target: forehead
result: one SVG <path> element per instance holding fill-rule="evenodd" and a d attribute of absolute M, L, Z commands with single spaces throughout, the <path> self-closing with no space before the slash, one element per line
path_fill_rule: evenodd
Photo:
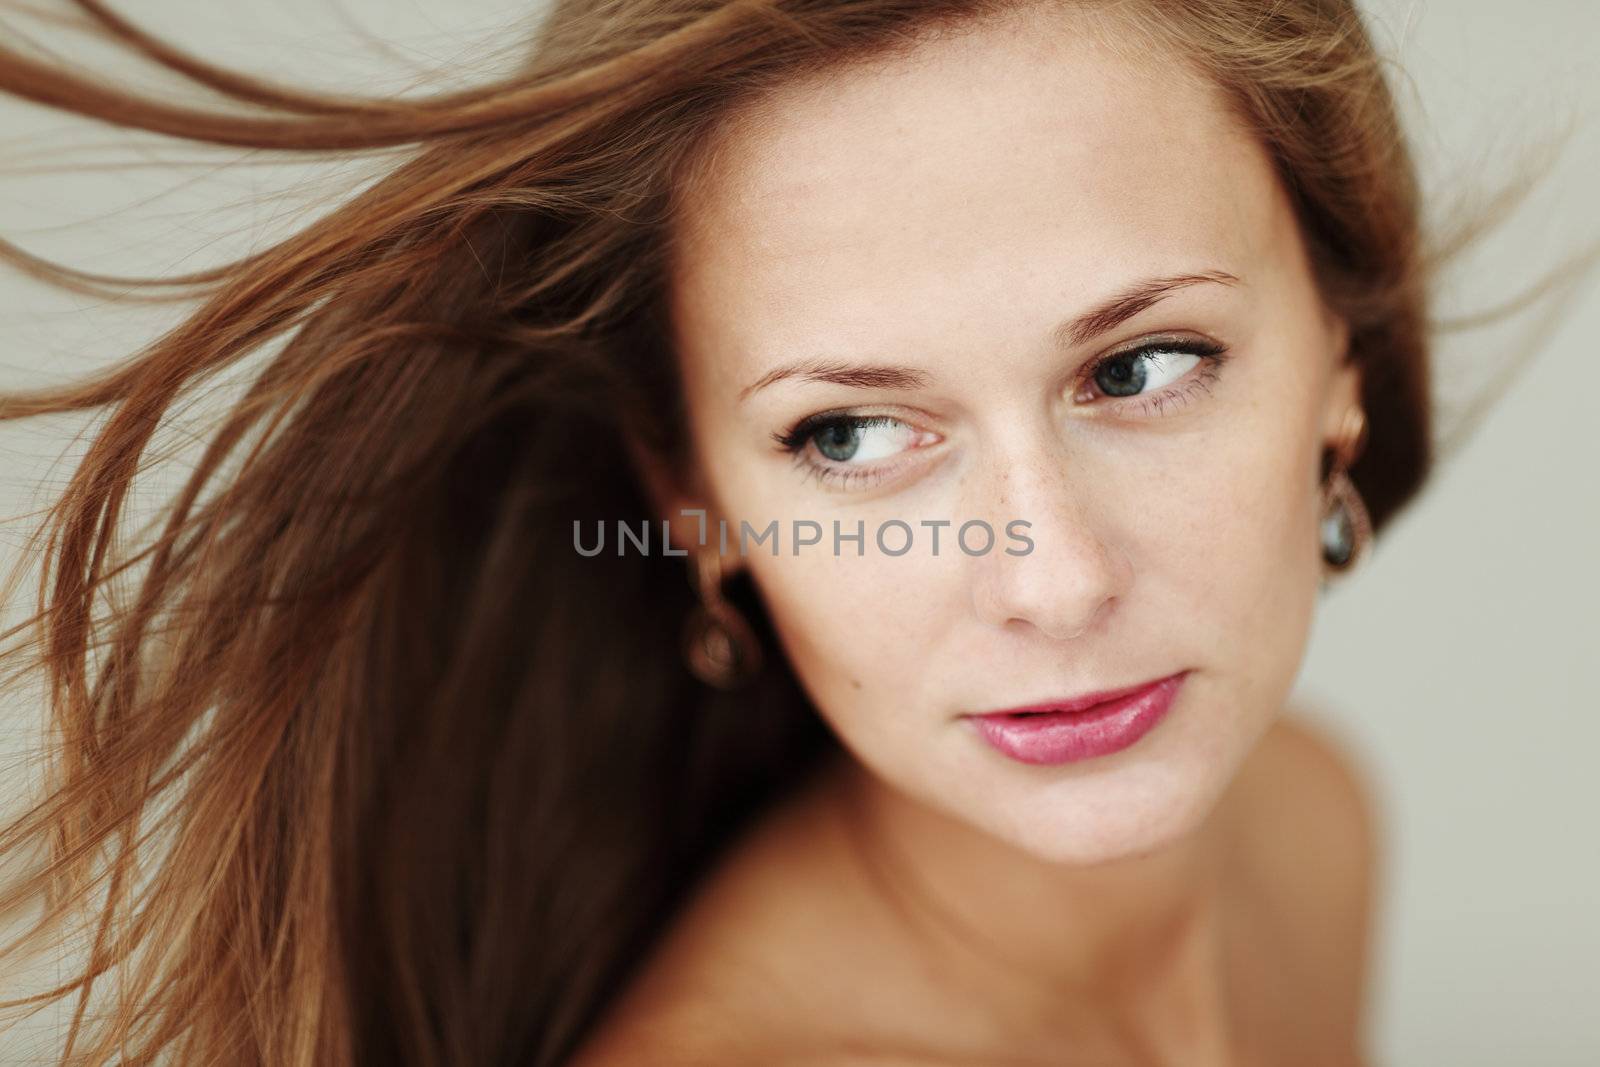
<path fill-rule="evenodd" d="M 781 87 L 724 127 L 701 182 L 683 196 L 672 285 L 675 315 L 688 353 L 750 368 L 793 354 L 793 345 L 843 345 L 978 340 L 962 328 L 980 329 L 992 344 L 997 317 L 1031 331 L 1038 323 L 1012 313 L 1032 305 L 1053 318 L 1140 276 L 1219 268 L 1244 276 L 1288 236 L 1286 204 L 1263 151 L 1232 117 L 1220 92 L 1175 55 L 1107 43 L 1116 27 L 1051 7 L 1031 9 L 925 42 L 907 55 L 865 63 Z"/>

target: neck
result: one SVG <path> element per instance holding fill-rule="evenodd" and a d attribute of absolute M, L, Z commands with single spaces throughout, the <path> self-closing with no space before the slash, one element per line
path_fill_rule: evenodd
<path fill-rule="evenodd" d="M 1002 1032 L 1038 1040 L 1082 1041 L 1091 1032 L 1144 1062 L 1193 1064 L 1227 1060 L 1221 936 L 1224 829 L 1221 804 L 1198 830 L 1157 850 L 1088 866 L 1061 865 L 1034 857 L 889 788 L 852 759 L 844 761 L 836 797 L 850 847 L 889 919 L 929 974 L 947 976 L 948 992 L 967 1004 L 992 1004 Z"/>

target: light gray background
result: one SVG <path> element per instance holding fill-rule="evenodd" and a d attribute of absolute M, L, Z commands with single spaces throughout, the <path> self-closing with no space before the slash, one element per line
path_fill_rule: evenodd
<path fill-rule="evenodd" d="M 1375 992 L 1375 1053 L 1381 1063 L 1471 1066 L 1600 1064 L 1600 852 L 1593 820 L 1600 803 L 1600 682 L 1594 674 L 1600 627 L 1595 618 L 1600 392 L 1600 300 L 1592 283 L 1569 296 L 1558 328 L 1540 331 L 1540 308 L 1497 327 L 1443 337 L 1436 352 L 1444 430 L 1452 430 L 1475 395 L 1493 399 L 1473 434 L 1447 456 L 1425 496 L 1388 532 L 1361 573 L 1326 597 L 1296 693 L 1364 759 L 1387 814 L 1386 859 Z M 1580 127 L 1535 197 L 1450 277 L 1442 312 L 1471 313 L 1495 304 L 1600 232 L 1594 177 L 1600 166 L 1600 5 L 1587 0 L 1435 0 L 1430 4 L 1370 0 L 1379 43 L 1404 69 L 1399 81 L 1434 210 L 1443 215 L 1457 196 L 1492 188 L 1572 120 Z M 96 128 L 0 101 L 0 235 L 88 269 L 130 274 L 190 270 L 258 246 L 338 195 L 341 165 L 282 167 L 258 159 L 221 171 L 218 158 Z M 124 6 L 151 26 L 217 59 L 308 84 L 400 91 L 422 70 L 448 64 L 463 80 L 488 61 L 531 7 L 498 0 L 346 0 L 338 5 L 312 0 L 149 0 Z M 177 318 L 175 309 L 129 310 L 55 292 L 0 273 L 0 385 L 15 386 L 78 371 L 125 353 Z M 65 468 L 53 462 L 84 422 L 56 421 L 41 427 L 0 426 L 0 511 L 13 516 L 64 482 Z M 38 712 L 20 693 L 0 707 L 1 782 L 17 785 Z M 0 1062 L 32 1062 L 60 1019 L 50 1012 L 0 1039 Z M 127 69 L 96 44 L 56 33 L 48 41 L 77 62 Z M 23 527 L 0 526 L 0 563 L 8 564 Z M 1540 347 L 1532 362 L 1509 362 L 1532 344 Z"/>

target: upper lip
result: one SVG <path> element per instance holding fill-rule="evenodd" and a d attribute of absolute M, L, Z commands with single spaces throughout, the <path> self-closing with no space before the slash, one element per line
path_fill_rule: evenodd
<path fill-rule="evenodd" d="M 1009 715 L 1022 713 L 1065 712 L 1081 711 L 1102 703 L 1135 694 L 1171 677 L 1167 675 L 1125 687 L 1058 699 L 1051 699 L 1036 703 L 975 713 L 978 717 Z"/>

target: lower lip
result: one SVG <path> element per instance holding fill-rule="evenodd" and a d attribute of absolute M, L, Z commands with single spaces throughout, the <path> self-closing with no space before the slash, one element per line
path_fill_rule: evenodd
<path fill-rule="evenodd" d="M 968 716 L 981 738 L 1001 753 L 1024 764 L 1057 765 L 1114 753 L 1135 744 L 1166 715 L 1188 671 L 1161 680 L 1131 694 L 1080 711 L 1019 715 Z"/>

